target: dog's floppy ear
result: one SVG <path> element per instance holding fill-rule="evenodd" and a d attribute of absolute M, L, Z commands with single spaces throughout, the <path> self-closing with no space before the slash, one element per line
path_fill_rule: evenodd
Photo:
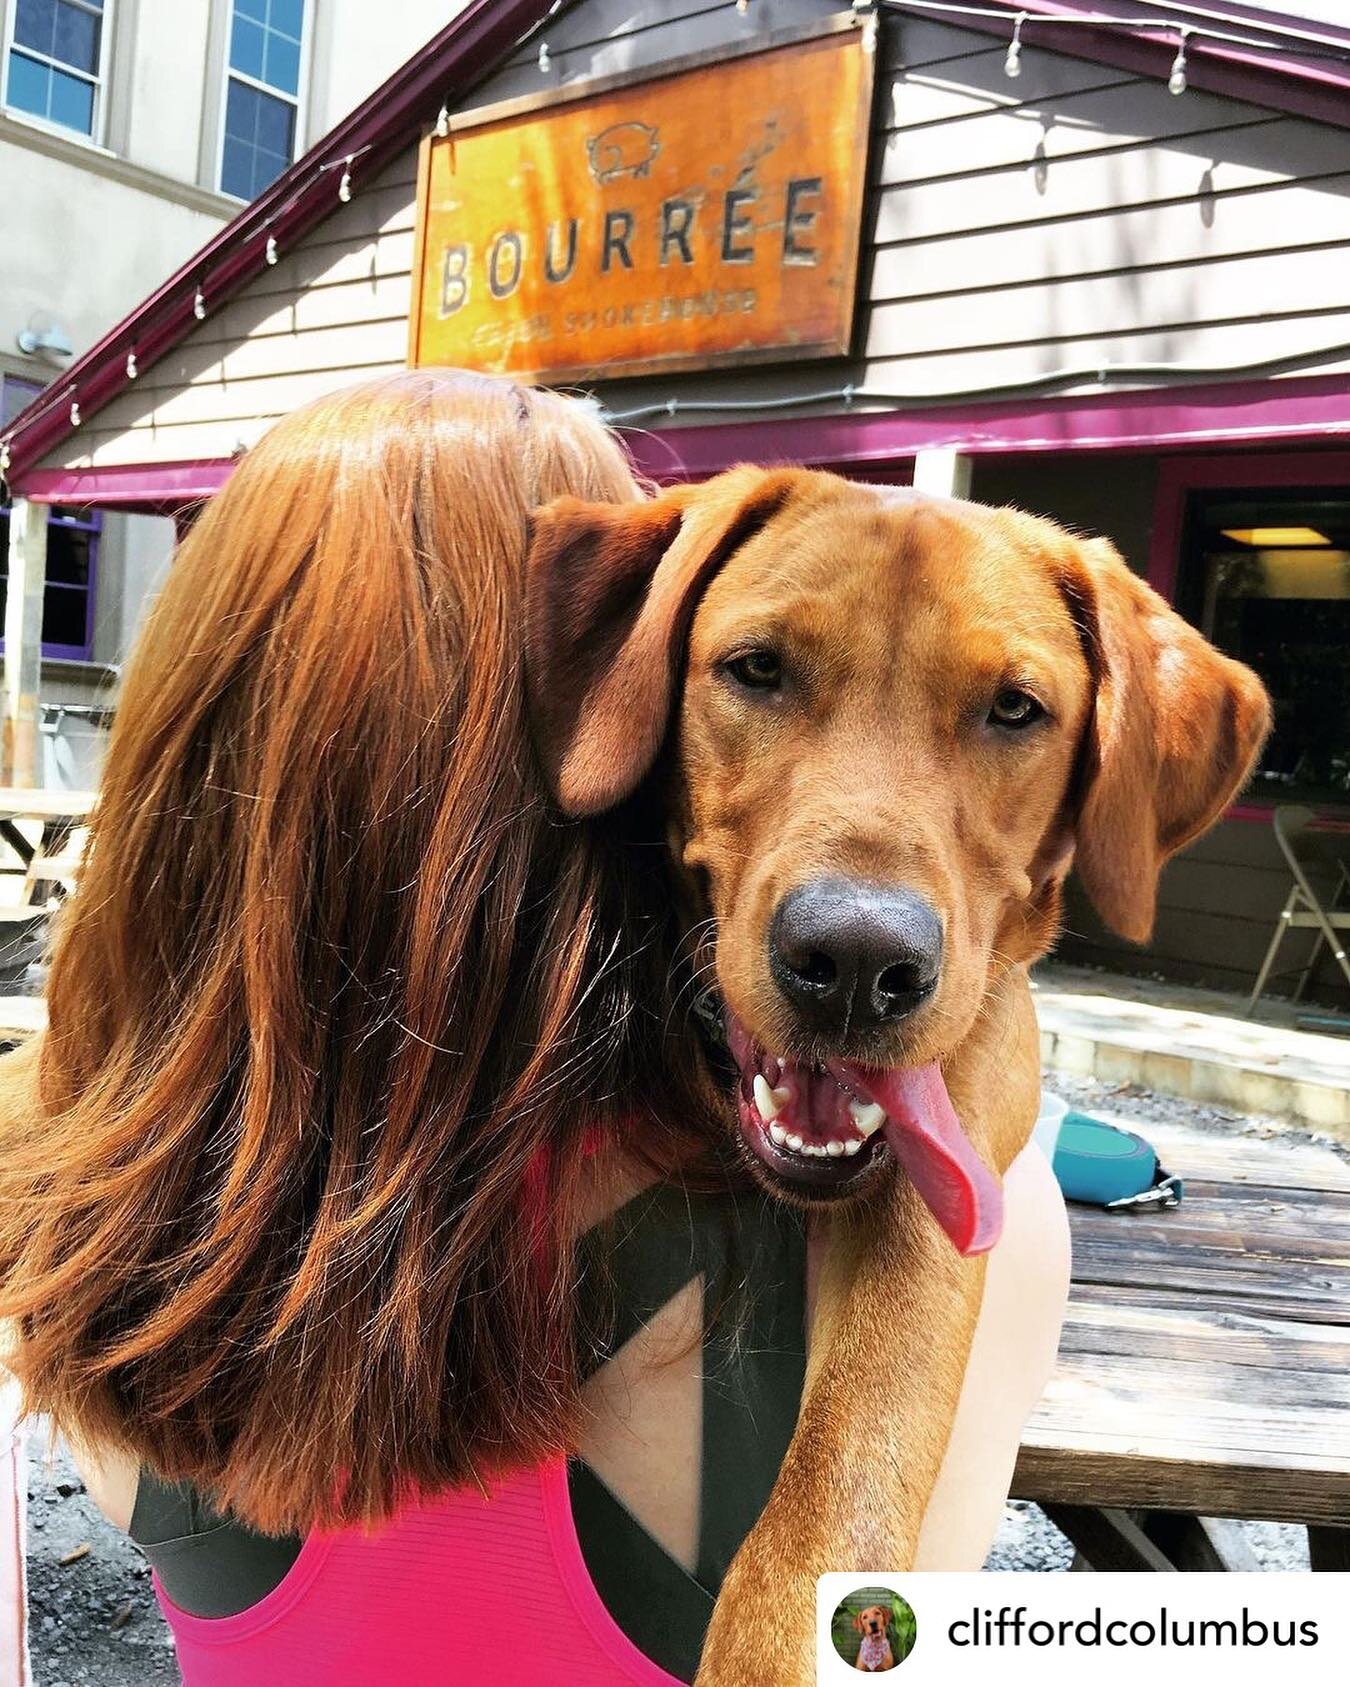
<path fill-rule="evenodd" d="M 1244 784 L 1269 730 L 1271 709 L 1263 685 L 1250 669 L 1220 653 L 1134 574 L 1107 540 L 1083 542 L 1063 582 L 1079 624 L 1096 689 L 1080 777 L 1081 796 L 1075 831 L 1075 866 L 1090 898 L 1106 925 L 1132 941 L 1147 942 L 1154 923 L 1158 877 L 1164 862 L 1211 825 Z"/>
<path fill-rule="evenodd" d="M 856 1613 L 852 1619 L 852 1624 L 856 1632 L 862 1634 L 864 1630 L 864 1626 L 861 1613 Z"/>
<path fill-rule="evenodd" d="M 792 473 L 744 467 L 728 471 L 702 486 L 675 487 L 650 502 L 599 505 L 564 496 L 543 508 L 533 518 L 526 591 L 526 673 L 535 740 L 545 772 L 562 810 L 573 817 L 601 813 L 629 796 L 653 764 L 664 739 L 681 672 L 689 626 L 704 587 L 729 556 L 779 510 L 791 491 Z"/>

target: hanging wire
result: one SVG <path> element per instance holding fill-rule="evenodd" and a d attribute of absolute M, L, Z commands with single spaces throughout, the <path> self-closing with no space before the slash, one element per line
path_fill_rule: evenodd
<path fill-rule="evenodd" d="M 1195 24 L 1179 17 L 1124 17 L 1101 14 L 1074 16 L 1036 16 L 1030 20 L 1050 31 L 1079 27 L 1131 33 L 1156 32 L 1170 35 L 1184 32 L 1192 38 L 1264 52 L 1330 60 L 1350 67 L 1350 50 L 1333 47 L 1322 37 L 1284 26 L 1264 37 Z M 978 17 L 1006 23 L 1011 15 L 1009 9 L 949 0 L 877 0 L 885 9 L 898 13 L 915 10 L 956 17 Z"/>

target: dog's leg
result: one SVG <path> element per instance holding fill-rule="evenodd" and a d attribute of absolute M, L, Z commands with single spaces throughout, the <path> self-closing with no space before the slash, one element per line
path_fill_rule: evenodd
<path fill-rule="evenodd" d="M 826 1570 L 904 1570 L 912 1563 L 925 1510 L 949 1439 L 983 1293 L 984 1260 L 959 1258 L 908 1182 L 898 1178 L 888 1198 L 833 1222 L 823 1262 L 806 1388 L 797 1428 L 765 1510 L 730 1566 L 717 1602 L 696 1680 L 699 1687 L 742 1687 L 745 1682 L 771 1679 L 776 1687 L 806 1687 L 814 1681 L 816 1577 Z M 1001 1175 L 1030 1135 L 1039 1091 L 1039 1049 L 1029 992 L 1020 973 L 1005 983 L 945 1074 L 954 1107 L 976 1146 Z M 766 1678 L 763 1637 L 776 1636 L 770 1673 Z M 876 1341 L 878 1328 L 897 1331 L 894 1346 Z"/>

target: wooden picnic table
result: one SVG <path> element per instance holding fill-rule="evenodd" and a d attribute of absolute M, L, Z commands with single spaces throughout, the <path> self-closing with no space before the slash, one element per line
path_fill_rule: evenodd
<path fill-rule="evenodd" d="M 1024 1435 L 1012 1493 L 1039 1502 L 1078 1549 L 1083 1568 L 1236 1569 L 1257 1567 L 1242 1536 L 1223 1519 L 1266 1519 L 1306 1525 L 1313 1568 L 1350 1570 L 1350 1154 L 1305 1138 L 1149 1123 L 1137 1127 L 1185 1184 L 1184 1202 L 1174 1211 L 1115 1213 L 1072 1204 L 1073 1288 L 1055 1376 Z"/>

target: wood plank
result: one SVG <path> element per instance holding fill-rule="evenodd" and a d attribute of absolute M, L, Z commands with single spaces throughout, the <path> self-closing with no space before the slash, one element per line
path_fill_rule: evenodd
<path fill-rule="evenodd" d="M 1155 1370 L 1155 1361 L 1169 1361 L 1181 1353 L 1196 1361 L 1261 1370 L 1285 1364 L 1301 1371 L 1324 1371 L 1338 1378 L 1350 1373 L 1350 1327 L 1269 1317 L 1190 1297 L 1173 1296 L 1165 1303 L 1149 1291 L 1110 1286 L 1074 1286 L 1059 1349 L 1063 1357 L 1109 1354 L 1142 1361 Z"/>
<path fill-rule="evenodd" d="M 1056 166 L 1056 161 L 1147 146 L 1167 149 L 1194 135 L 1216 136 L 1215 151 L 1223 153 L 1223 132 L 1273 120 L 1269 114 L 1203 93 L 1179 102 L 1154 79 L 1109 78 L 1086 64 L 1081 88 L 1050 97 L 994 103 L 978 92 L 905 83 L 893 86 L 894 117 L 907 120 L 885 128 L 877 138 L 876 182 L 888 186 L 952 179 L 976 173 Z M 964 103 L 965 112 L 951 110 Z"/>
<path fill-rule="evenodd" d="M 1071 241 L 1062 238 L 1054 222 L 954 235 L 918 251 L 906 245 L 880 247 L 875 253 L 871 295 L 878 300 L 1040 283 L 1049 272 L 1067 278 L 1120 271 L 1136 265 L 1144 255 L 1159 262 L 1181 264 L 1350 239 L 1350 173 L 1342 172 L 1261 190 L 1207 196 L 1202 205 L 1191 197 L 1179 203 L 1120 207 L 1108 201 L 1073 221 Z"/>
<path fill-rule="evenodd" d="M 1150 205 L 1159 201 L 1185 201 L 1201 212 L 1211 196 L 1240 190 L 1278 187 L 1345 169 L 1344 138 L 1312 123 L 1272 116 L 1258 118 L 1244 128 L 1226 128 L 1215 134 L 1215 148 L 1205 147 L 1202 133 L 1173 148 L 1145 146 L 1100 158 L 1091 155 L 1055 161 L 1044 173 L 1020 169 L 988 178 L 974 176 L 880 189 L 875 236 L 877 243 L 923 240 L 1032 222 L 1050 222 L 1099 212 L 1106 206 Z"/>
<path fill-rule="evenodd" d="M 1136 1453 L 1127 1446 L 1106 1447 L 1081 1440 L 1074 1447 L 1056 1443 L 1048 1447 L 1024 1439 L 1011 1486 L 1012 1496 L 1045 1502 L 1189 1511 L 1199 1515 L 1338 1524 L 1350 1511 L 1350 1479 L 1337 1472 L 1291 1470 L 1282 1461 L 1247 1457 L 1229 1462 L 1181 1453 L 1170 1458 Z"/>
<path fill-rule="evenodd" d="M 1235 1126 L 1231 1132 L 1216 1128 L 1211 1130 L 1169 1121 L 1140 1121 L 1106 1110 L 1093 1113 L 1124 1129 L 1134 1129 L 1147 1138 L 1169 1168 L 1175 1160 L 1179 1175 L 1216 1182 L 1276 1190 L 1324 1190 L 1343 1193 L 1350 1191 L 1350 1162 L 1344 1150 L 1327 1143 L 1308 1141 L 1279 1128 L 1269 1136 Z"/>
<path fill-rule="evenodd" d="M 1099 334 L 1182 326 L 1189 332 L 1199 325 L 1280 313 L 1333 311 L 1345 303 L 1344 250 L 1321 247 L 1230 259 L 1199 267 L 1145 267 L 1074 281 L 1054 280 L 1010 294 L 1003 290 L 873 303 L 866 342 L 869 355 L 882 355 L 902 345 L 909 354 L 1093 337 Z"/>

